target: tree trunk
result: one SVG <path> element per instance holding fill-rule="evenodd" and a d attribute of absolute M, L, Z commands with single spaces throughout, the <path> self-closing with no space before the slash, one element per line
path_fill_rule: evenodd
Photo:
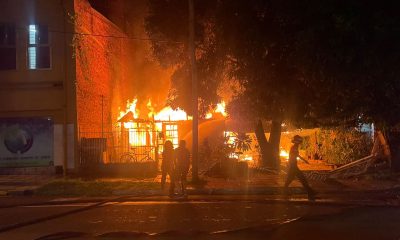
<path fill-rule="evenodd" d="M 282 127 L 281 126 L 282 122 L 280 121 L 273 120 L 271 125 L 271 129 L 270 133 L 269 142 L 271 150 L 271 160 L 273 164 L 273 168 L 278 169 L 279 169 L 280 165 L 280 156 L 279 158 L 281 131 Z"/>
<path fill-rule="evenodd" d="M 264 128 L 263 128 L 261 120 L 259 120 L 256 125 L 255 130 L 255 134 L 260 148 L 261 154 L 262 159 L 261 164 L 262 167 L 271 167 L 271 163 L 267 160 L 269 160 L 268 155 L 270 155 L 270 146 L 267 139 L 266 140 L 265 133 Z"/>
<path fill-rule="evenodd" d="M 269 168 L 278 169 L 280 165 L 279 151 L 281 132 L 281 121 L 272 121 L 269 142 L 265 136 L 265 132 L 260 119 L 256 124 L 255 134 L 257 138 L 260 147 L 262 160 L 261 166 Z"/>

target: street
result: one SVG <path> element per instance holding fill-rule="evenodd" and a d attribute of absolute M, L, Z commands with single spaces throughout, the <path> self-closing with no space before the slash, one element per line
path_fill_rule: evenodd
<path fill-rule="evenodd" d="M 400 209 L 387 207 L 364 207 L 344 206 L 315 203 L 275 202 L 259 200 L 248 200 L 231 196 L 226 196 L 222 199 L 209 199 L 201 196 L 185 201 L 158 201 L 151 198 L 147 201 L 130 201 L 109 202 L 90 208 L 94 203 L 80 203 L 53 205 L 24 206 L 0 209 L 1 222 L 2 230 L 7 226 L 15 225 L 14 229 L 0 232 L 0 239 L 131 239 L 139 236 L 143 239 L 194 239 L 313 239 L 379 239 L 399 239 L 400 233 L 398 226 L 400 219 Z M 58 237 L 40 238 L 59 233 Z M 29 221 L 35 224 L 17 225 Z M 34 219 L 42 219 L 35 223 Z"/>

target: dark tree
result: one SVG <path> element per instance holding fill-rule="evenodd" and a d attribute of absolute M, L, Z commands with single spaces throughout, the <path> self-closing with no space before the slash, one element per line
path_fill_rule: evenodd
<path fill-rule="evenodd" d="M 260 140 L 260 144 L 263 155 L 263 161 L 266 166 L 279 167 L 279 146 L 282 121 L 298 122 L 304 119 L 308 111 L 308 104 L 311 100 L 306 87 L 298 70 L 298 65 L 296 53 L 297 38 L 302 29 L 298 12 L 303 8 L 299 1 L 220 1 L 220 3 L 216 17 L 216 36 L 218 44 L 224 46 L 225 55 L 230 56 L 231 74 L 241 82 L 244 92 L 236 97 L 230 106 L 230 112 L 233 116 L 244 115 L 252 119 L 264 119 L 271 120 L 270 137 L 269 141 Z M 257 131 L 262 132 L 258 123 Z M 259 139 L 263 134 L 258 134 Z"/>
<path fill-rule="evenodd" d="M 188 48 L 189 47 L 188 40 L 188 1 L 176 0 L 149 0 L 149 14 L 146 20 L 146 28 L 149 36 L 152 40 L 152 47 L 154 55 L 161 65 L 165 67 L 173 67 L 175 71 L 172 77 L 172 88 L 169 95 L 169 104 L 173 107 L 179 107 L 184 109 L 191 115 L 191 89 L 190 66 Z M 217 72 L 213 63 L 210 63 L 204 58 L 209 55 L 213 46 L 210 37 L 211 32 L 210 20 L 213 14 L 213 5 L 215 1 L 211 0 L 205 0 L 201 1 L 196 1 L 195 12 L 195 40 L 197 63 L 199 70 L 199 80 L 198 85 L 200 100 L 200 114 L 204 114 L 208 110 L 209 104 L 216 104 L 219 100 L 216 93 L 218 83 L 217 78 L 214 78 Z"/>
<path fill-rule="evenodd" d="M 205 89 L 200 93 L 205 107 L 217 99 L 216 92 L 218 85 L 226 76 L 239 81 L 244 90 L 230 103 L 228 110 L 232 116 L 256 120 L 261 119 L 271 121 L 271 135 L 264 155 L 266 164 L 272 167 L 277 167 L 281 126 L 281 122 L 288 122 L 304 127 L 311 126 L 323 126 L 345 124 L 355 126 L 360 122 L 373 122 L 379 126 L 393 129 L 399 122 L 398 114 L 400 109 L 399 86 L 400 31 L 399 16 L 396 12 L 399 4 L 394 1 L 370 4 L 360 0 L 339 1 L 295 0 L 258 0 L 242 1 L 220 0 L 218 1 L 196 1 L 197 39 L 199 74 L 201 79 L 199 89 Z M 151 11 L 147 24 L 148 30 L 153 38 L 158 38 L 184 43 L 174 45 L 169 42 L 153 42 L 155 53 L 161 63 L 178 66 L 173 81 L 175 91 L 172 98 L 176 104 L 185 106 L 185 99 L 190 99 L 189 94 L 190 84 L 188 80 L 186 33 L 187 15 L 185 1 L 155 0 L 151 2 Z"/>
<path fill-rule="evenodd" d="M 377 128 L 384 131 L 390 143 L 396 166 L 400 158 L 398 135 L 398 130 L 400 106 L 400 71 L 398 67 L 400 63 L 400 17 L 396 10 L 400 7 L 400 3 L 396 1 L 375 2 L 367 5 L 365 1 L 353 0 L 344 2 L 331 0 L 322 2 L 315 1 L 305 12 L 309 19 L 309 27 L 303 31 L 298 45 L 299 61 L 304 63 L 302 68 L 306 77 L 305 82 L 318 101 L 313 101 L 310 106 L 310 113 L 321 125 L 356 125 L 361 122 L 374 123 Z"/>

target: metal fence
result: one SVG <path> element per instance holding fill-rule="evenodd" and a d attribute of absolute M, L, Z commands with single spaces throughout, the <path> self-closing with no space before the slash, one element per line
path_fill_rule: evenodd
<path fill-rule="evenodd" d="M 79 146 L 80 156 L 80 165 L 103 164 L 130 163 L 135 163 L 158 162 L 158 148 L 157 141 L 160 136 L 157 132 L 150 129 L 129 129 L 122 128 L 109 132 L 88 132 L 80 131 L 79 136 L 80 142 Z"/>

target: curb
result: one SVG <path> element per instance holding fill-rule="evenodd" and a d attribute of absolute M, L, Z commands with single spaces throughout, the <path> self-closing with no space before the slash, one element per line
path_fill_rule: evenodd
<path fill-rule="evenodd" d="M 238 189 L 220 189 L 216 188 L 212 189 L 188 189 L 187 191 L 189 195 L 279 195 L 283 193 L 283 187 L 270 187 L 266 188 L 260 188 Z M 341 195 L 346 194 L 369 193 L 382 193 L 390 191 L 400 191 L 400 186 L 395 188 L 391 188 L 378 190 L 369 190 L 361 191 L 353 190 L 333 191 L 329 191 L 317 192 L 320 194 L 336 194 Z M 1 191 L 0 192 L 0 196 L 30 196 L 35 195 L 35 189 L 29 188 L 28 189 Z M 165 194 L 161 191 L 155 190 L 150 190 L 148 191 L 139 191 L 133 192 L 125 191 L 120 194 L 116 193 L 114 196 L 139 195 L 138 194 L 145 196 L 151 195 L 151 196 L 159 194 L 160 195 Z M 300 187 L 293 187 L 289 189 L 289 194 L 306 194 L 306 191 Z"/>
<path fill-rule="evenodd" d="M 284 204 L 305 205 L 316 206 L 314 205 L 332 206 L 355 207 L 359 206 L 366 207 L 399 207 L 400 203 L 392 203 L 384 201 L 370 200 L 338 200 L 321 198 L 311 201 L 305 198 L 292 198 L 288 199 L 280 198 L 265 198 L 255 199 L 237 198 L 239 196 L 245 197 L 246 195 L 189 195 L 189 199 L 172 199 L 165 195 L 145 195 L 137 196 L 127 195 L 123 196 L 100 198 L 74 199 L 68 200 L 69 199 L 61 200 L 52 200 L 40 202 L 20 204 L 4 206 L 0 206 L 0 208 L 7 208 L 27 206 L 35 206 L 56 205 L 71 204 L 88 203 L 97 204 L 103 202 L 148 202 L 146 201 L 155 202 L 175 202 L 188 203 L 200 201 L 205 202 L 240 202 L 240 201 L 252 203 L 275 204 Z M 236 196 L 236 198 L 226 198 L 230 196 Z M 209 199 L 206 198 L 212 196 L 216 197 Z M 226 196 L 223 199 L 222 196 Z M 221 196 L 221 198 L 217 197 Z"/>
<path fill-rule="evenodd" d="M 312 201 L 297 195 L 307 195 L 301 188 L 291 188 L 290 194 L 294 197 L 290 199 L 284 199 L 282 193 L 281 188 L 274 187 L 272 188 L 248 189 L 247 190 L 239 189 L 188 189 L 189 196 L 192 196 L 192 199 L 184 200 L 182 202 L 189 201 L 195 201 L 198 199 L 204 199 L 212 201 L 236 201 L 240 200 L 244 201 L 270 203 L 289 204 L 323 205 L 342 206 L 373 206 L 398 207 L 400 204 L 400 200 L 388 198 L 387 200 L 374 200 L 354 199 L 344 200 L 340 199 L 334 200 L 335 194 L 342 196 L 351 193 L 360 193 L 385 192 L 389 190 L 399 190 L 399 188 L 369 191 L 351 191 L 329 192 L 320 192 L 318 196 L 325 196 L 314 201 Z M 120 194 L 112 196 L 86 197 L 71 197 L 71 199 L 66 199 L 58 200 L 54 198 L 59 196 L 48 196 L 49 198 L 53 197 L 52 200 L 38 202 L 14 204 L 0 206 L 0 208 L 9 208 L 23 206 L 31 206 L 52 205 L 63 204 L 86 203 L 94 203 L 117 198 L 124 198 L 124 201 L 155 201 L 162 202 L 173 201 L 163 191 L 157 191 L 152 190 L 148 191 L 144 191 Z M 20 190 L 0 191 L 0 196 L 9 197 L 33 196 L 35 193 L 35 189 Z M 251 199 L 239 198 L 239 196 L 259 196 L 263 199 Z M 214 199 L 207 199 L 207 197 L 214 197 Z M 229 198 L 231 195 L 231 200 Z"/>
<path fill-rule="evenodd" d="M 24 190 L 11 190 L 6 192 L 6 196 L 30 196 L 34 195 L 34 191 L 36 190 L 30 189 L 26 189 Z"/>

